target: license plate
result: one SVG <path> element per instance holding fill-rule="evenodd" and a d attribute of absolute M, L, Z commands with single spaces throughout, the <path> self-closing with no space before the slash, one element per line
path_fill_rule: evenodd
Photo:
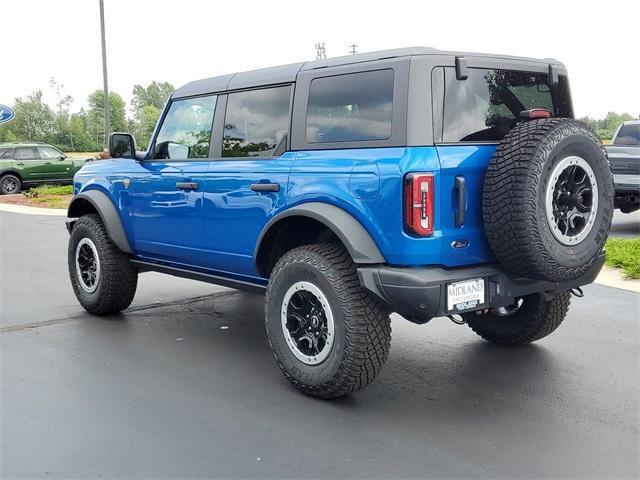
<path fill-rule="evenodd" d="M 447 284 L 447 311 L 456 313 L 476 309 L 485 305 L 485 278 L 476 278 Z"/>

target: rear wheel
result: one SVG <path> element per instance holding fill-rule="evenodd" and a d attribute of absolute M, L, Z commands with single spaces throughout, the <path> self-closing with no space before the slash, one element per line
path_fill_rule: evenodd
<path fill-rule="evenodd" d="M 360 286 L 355 266 L 349 254 L 340 244 L 316 244 L 297 248 L 288 252 L 278 261 L 271 275 L 267 291 L 265 311 L 267 333 L 270 345 L 281 370 L 294 386 L 305 393 L 325 399 L 344 396 L 359 390 L 372 382 L 383 366 L 388 355 L 391 336 L 389 312 L 383 304 Z"/>
<path fill-rule="evenodd" d="M 564 319 L 568 311 L 571 293 L 567 292 L 561 292 L 548 298 L 540 294 L 532 294 L 517 300 L 513 306 L 490 309 L 489 313 L 473 312 L 462 315 L 467 324 L 471 327 L 473 331 L 486 340 L 500 345 L 515 346 L 527 344 L 548 336 L 558 328 Z"/>
<path fill-rule="evenodd" d="M 10 174 L 5 174 L 0 180 L 0 194 L 12 194 L 19 193 L 22 187 L 21 180 L 16 175 Z"/>
<path fill-rule="evenodd" d="M 68 266 L 71 283 L 76 297 L 85 310 L 96 315 L 107 315 L 117 313 L 127 308 L 133 300 L 137 286 L 137 270 L 130 264 L 128 255 L 119 250 L 115 244 L 111 241 L 99 216 L 95 214 L 83 215 L 75 224 L 70 237 L 68 249 Z"/>

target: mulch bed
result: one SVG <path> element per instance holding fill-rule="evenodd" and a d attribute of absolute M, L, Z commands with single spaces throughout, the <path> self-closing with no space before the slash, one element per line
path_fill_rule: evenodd
<path fill-rule="evenodd" d="M 43 195 L 36 198 L 29 198 L 21 194 L 15 194 L 11 195 L 0 195 L 0 203 L 19 205 L 46 208 L 66 209 L 72 199 L 72 195 Z"/>

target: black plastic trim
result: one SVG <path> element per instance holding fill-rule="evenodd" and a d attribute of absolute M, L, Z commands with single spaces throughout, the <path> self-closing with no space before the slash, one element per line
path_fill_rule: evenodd
<path fill-rule="evenodd" d="M 605 256 L 603 251 L 590 270 L 576 280 L 567 282 L 550 282 L 511 277 L 503 271 L 499 265 L 495 264 L 447 269 L 438 267 L 412 268 L 399 268 L 387 266 L 365 266 L 357 268 L 361 285 L 389 304 L 393 310 L 417 323 L 424 323 L 434 317 L 446 315 L 446 283 L 482 277 L 487 279 L 487 304 L 481 308 L 507 306 L 512 305 L 517 297 L 521 297 L 533 293 L 551 293 L 570 290 L 593 282 L 604 264 Z"/>
<path fill-rule="evenodd" d="M 264 227 L 256 243 L 253 258 L 256 263 L 262 241 L 269 229 L 282 219 L 294 216 L 308 217 L 316 220 L 327 226 L 341 241 L 346 247 L 355 263 L 368 264 L 384 263 L 386 261 L 372 238 L 360 222 L 347 212 L 333 205 L 316 202 L 309 202 L 291 208 L 273 217 Z"/>
<path fill-rule="evenodd" d="M 457 194 L 457 201 L 458 203 L 455 218 L 455 223 L 456 227 L 462 227 L 464 224 L 466 215 L 467 205 L 466 181 L 463 176 L 455 176 L 455 186 Z"/>
<path fill-rule="evenodd" d="M 191 279 L 245 291 L 257 293 L 265 293 L 266 286 L 210 273 L 203 272 L 141 260 L 132 259 L 130 262 L 142 271 L 153 271 L 161 273 L 168 274 L 178 277 Z"/>
<path fill-rule="evenodd" d="M 118 248 L 124 252 L 131 254 L 133 253 L 117 210 L 110 198 L 104 193 L 98 190 L 91 190 L 76 195 L 69 206 L 67 216 L 70 218 L 78 218 L 82 213 L 78 211 L 78 207 L 81 203 L 81 200 L 89 202 L 99 214 L 104 224 L 110 239 L 115 243 Z"/>
<path fill-rule="evenodd" d="M 464 80 L 468 79 L 468 65 L 467 61 L 465 57 L 457 57 L 455 58 L 456 80 Z"/>

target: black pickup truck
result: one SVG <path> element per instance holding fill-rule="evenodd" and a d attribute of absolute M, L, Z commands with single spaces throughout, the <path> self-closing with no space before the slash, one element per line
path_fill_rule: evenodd
<path fill-rule="evenodd" d="M 610 162 L 610 166 L 614 177 L 615 193 L 615 208 L 619 208 L 624 213 L 630 213 L 640 208 L 640 120 L 633 120 L 622 123 L 614 135 L 611 145 L 605 146 Z"/>

